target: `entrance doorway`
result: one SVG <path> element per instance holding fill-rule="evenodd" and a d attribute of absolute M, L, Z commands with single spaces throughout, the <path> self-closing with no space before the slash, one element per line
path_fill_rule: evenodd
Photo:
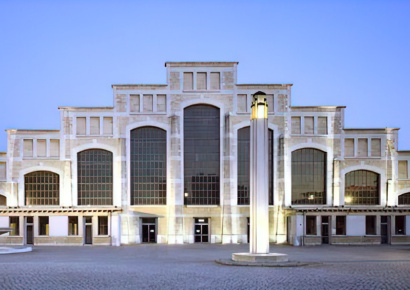
<path fill-rule="evenodd" d="M 26 236 L 25 243 L 28 245 L 33 245 L 34 243 L 34 226 L 33 217 L 28 217 L 30 216 L 26 217 L 25 218 L 25 232 Z"/>
<path fill-rule="evenodd" d="M 93 237 L 92 230 L 92 217 L 84 217 L 84 244 L 90 244 L 91 246 Z"/>
<path fill-rule="evenodd" d="M 330 216 L 322 216 L 321 232 L 322 236 L 322 244 L 329 244 L 329 232 Z"/>
<path fill-rule="evenodd" d="M 194 239 L 195 243 L 208 243 L 209 241 L 209 231 L 208 218 L 195 218 L 194 233 Z"/>
<path fill-rule="evenodd" d="M 247 217 L 247 242 L 250 243 L 250 217 Z"/>
<path fill-rule="evenodd" d="M 391 217 L 389 216 L 381 216 L 380 230 L 381 240 L 381 244 L 390 244 L 390 233 Z"/>
<path fill-rule="evenodd" d="M 142 218 L 142 243 L 156 243 L 156 231 L 157 233 L 156 226 L 156 218 Z"/>

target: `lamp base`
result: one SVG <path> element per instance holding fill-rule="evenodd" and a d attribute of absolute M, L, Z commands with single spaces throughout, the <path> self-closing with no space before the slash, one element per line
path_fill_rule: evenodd
<path fill-rule="evenodd" d="M 288 262 L 288 255 L 279 253 L 258 254 L 246 253 L 233 253 L 232 255 L 232 259 L 233 261 L 244 262 L 249 262 L 260 263 L 262 262 L 267 263 L 271 263 Z"/>

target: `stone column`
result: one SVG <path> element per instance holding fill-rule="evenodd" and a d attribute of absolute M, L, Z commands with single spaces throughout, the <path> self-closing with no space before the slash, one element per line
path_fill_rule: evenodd
<path fill-rule="evenodd" d="M 250 150 L 251 154 L 250 159 L 250 254 L 265 254 L 269 253 L 269 199 L 268 195 L 269 189 L 269 171 L 268 162 L 269 158 L 268 145 L 268 130 L 267 107 L 266 96 L 263 92 L 258 92 L 253 95 L 251 123 Z"/>

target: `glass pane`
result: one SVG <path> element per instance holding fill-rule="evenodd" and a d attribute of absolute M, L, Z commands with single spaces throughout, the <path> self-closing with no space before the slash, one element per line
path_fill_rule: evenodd
<path fill-rule="evenodd" d="M 144 127 L 131 130 L 131 205 L 166 205 L 166 158 L 166 131 L 153 127 Z"/>
<path fill-rule="evenodd" d="M 55 173 L 47 171 L 37 171 L 24 175 L 25 182 L 25 205 L 59 205 L 59 175 Z"/>
<path fill-rule="evenodd" d="M 326 204 L 326 152 L 311 148 L 304 148 L 292 152 L 292 204 Z"/>
<path fill-rule="evenodd" d="M 379 204 L 379 174 L 370 171 L 362 170 L 358 170 L 347 173 L 345 176 L 345 205 L 375 205 Z"/>
<path fill-rule="evenodd" d="M 220 116 L 219 109 L 211 106 L 203 105 L 196 105 L 184 109 L 184 185 L 185 201 L 187 204 L 204 205 L 218 205 L 220 201 L 219 191 L 220 187 Z"/>
<path fill-rule="evenodd" d="M 112 153 L 108 151 L 100 149 L 90 149 L 78 153 L 77 157 L 78 193 L 78 205 L 113 205 L 113 158 Z"/>

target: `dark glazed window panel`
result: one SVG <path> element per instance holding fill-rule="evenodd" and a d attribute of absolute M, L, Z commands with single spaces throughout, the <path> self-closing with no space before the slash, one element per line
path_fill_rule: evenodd
<path fill-rule="evenodd" d="M 98 219 L 98 235 L 108 235 L 108 217 L 106 216 L 99 216 Z"/>
<path fill-rule="evenodd" d="M 366 235 L 376 235 L 376 216 L 366 216 Z"/>
<path fill-rule="evenodd" d="M 76 216 L 69 216 L 68 219 L 68 235 L 78 235 L 78 217 Z"/>
<path fill-rule="evenodd" d="M 316 235 L 317 233 L 316 216 L 306 216 L 306 235 Z"/>
<path fill-rule="evenodd" d="M 326 152 L 311 148 L 304 148 L 292 152 L 292 204 L 326 204 L 326 166 L 327 156 Z"/>
<path fill-rule="evenodd" d="M 55 173 L 47 171 L 38 171 L 29 173 L 24 176 L 25 188 L 25 205 L 59 205 L 59 175 Z"/>
<path fill-rule="evenodd" d="M 9 226 L 12 230 L 9 235 L 12 236 L 19 236 L 19 217 L 17 216 L 13 217 L 9 217 Z"/>
<path fill-rule="evenodd" d="M 250 205 L 250 127 L 244 127 L 238 131 L 238 180 L 238 205 Z M 269 130 L 268 134 L 269 142 L 269 204 L 273 206 L 273 131 Z"/>
<path fill-rule="evenodd" d="M 166 131 L 153 127 L 144 127 L 131 130 L 131 205 L 166 205 L 166 200 Z"/>
<path fill-rule="evenodd" d="M 406 235 L 406 216 L 396 216 L 395 219 L 395 234 L 398 235 Z"/>
<path fill-rule="evenodd" d="M 78 153 L 77 157 L 78 193 L 78 205 L 113 205 L 113 156 L 111 152 L 100 149 L 90 149 Z"/>
<path fill-rule="evenodd" d="M 399 196 L 398 200 L 398 204 L 401 205 L 410 205 L 410 191 L 409 193 L 405 193 Z"/>
<path fill-rule="evenodd" d="M 346 235 L 346 216 L 336 216 L 336 235 Z"/>
<path fill-rule="evenodd" d="M 6 196 L 0 195 L 0 206 L 6 206 L 7 204 L 7 200 Z"/>
<path fill-rule="evenodd" d="M 39 235 L 44 235 L 48 236 L 49 234 L 49 217 L 47 216 L 40 216 L 39 219 Z"/>
<path fill-rule="evenodd" d="M 345 176 L 345 205 L 379 205 L 379 174 L 370 171 L 362 170 L 358 170 L 347 173 Z"/>
<path fill-rule="evenodd" d="M 206 105 L 196 105 L 184 109 L 184 184 L 185 204 L 192 205 L 219 205 L 220 201 L 220 109 Z"/>

